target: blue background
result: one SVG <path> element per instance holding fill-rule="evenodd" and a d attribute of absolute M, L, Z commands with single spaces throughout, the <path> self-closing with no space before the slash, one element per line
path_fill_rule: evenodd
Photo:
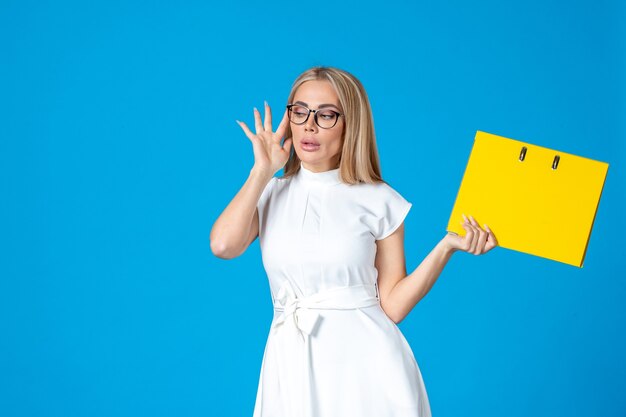
<path fill-rule="evenodd" d="M 320 2 L 68 2 L 0 0 L 0 250 L 0 416 L 251 416 L 273 307 L 257 241 L 241 257 L 226 262 L 211 255 L 208 237 L 212 224 L 244 182 L 253 163 L 252 147 L 235 122 L 236 118 L 252 124 L 252 108 L 266 100 L 277 110 L 284 105 L 294 77 L 312 65 L 333 65 L 350 71 L 364 82 L 373 107 L 384 178 L 414 205 L 406 221 L 407 268 L 412 271 L 443 236 L 477 129 L 611 163 L 583 269 L 500 248 L 480 257 L 456 253 L 433 288 L 400 325 L 422 369 L 434 416 L 626 416 L 626 285 L 624 279 L 626 84 L 626 10 L 620 1 L 574 1 Z"/>

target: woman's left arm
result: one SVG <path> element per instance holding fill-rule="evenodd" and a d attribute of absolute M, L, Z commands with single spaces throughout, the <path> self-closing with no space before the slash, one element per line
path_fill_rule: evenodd
<path fill-rule="evenodd" d="M 465 220 L 462 224 L 467 233 L 462 237 L 449 233 L 442 239 L 414 271 L 407 276 L 404 249 L 404 223 L 394 233 L 384 239 L 377 241 L 377 253 L 375 263 L 378 273 L 378 284 L 381 306 L 387 315 L 396 323 L 402 321 L 419 301 L 428 293 L 438 278 L 453 253 L 459 250 L 477 255 L 484 254 L 498 245 L 497 241 L 492 231 L 485 225 L 486 231 L 481 228 L 471 215 L 469 219 L 463 216 Z"/>

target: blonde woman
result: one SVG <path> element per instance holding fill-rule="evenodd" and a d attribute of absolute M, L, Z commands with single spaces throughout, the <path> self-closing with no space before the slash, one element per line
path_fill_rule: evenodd
<path fill-rule="evenodd" d="M 423 417 L 432 415 L 420 370 L 411 349 L 397 325 L 430 290 L 453 253 L 458 250 L 480 255 L 498 245 L 490 229 L 484 231 L 472 217 L 464 221 L 465 237 L 446 234 L 417 268 L 407 276 L 404 251 L 404 220 L 412 205 L 382 179 L 370 105 L 362 84 L 348 72 L 330 67 L 315 67 L 304 72 L 295 80 L 288 98 L 288 104 L 278 127 L 273 132 L 271 108 L 265 104 L 263 121 L 259 111 L 254 108 L 255 132 L 243 122 L 237 121 L 252 144 L 255 160 L 247 181 L 216 221 L 210 235 L 212 252 L 218 257 L 228 259 L 241 255 L 258 235 L 274 307 L 274 315 L 265 348 L 253 417 Z M 273 177 L 283 167 L 284 176 Z"/>

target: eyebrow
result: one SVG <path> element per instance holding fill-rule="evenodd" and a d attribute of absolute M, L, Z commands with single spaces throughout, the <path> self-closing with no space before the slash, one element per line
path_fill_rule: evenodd
<path fill-rule="evenodd" d="M 339 110 L 339 108 L 337 105 L 331 104 L 322 104 L 318 106 L 318 110 L 319 109 L 330 107 L 333 107 Z M 296 102 L 292 104 L 299 104 L 307 107 L 309 106 L 306 102 L 300 101 L 296 101 Z"/>

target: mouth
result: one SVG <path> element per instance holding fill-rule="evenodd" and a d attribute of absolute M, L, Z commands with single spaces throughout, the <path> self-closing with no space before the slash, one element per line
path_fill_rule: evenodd
<path fill-rule="evenodd" d="M 316 140 L 312 138 L 304 138 L 301 142 L 300 146 L 302 150 L 307 151 L 309 152 L 318 150 L 320 147 L 320 143 Z"/>
<path fill-rule="evenodd" d="M 318 141 L 312 138 L 305 138 L 300 142 L 304 145 L 310 145 L 319 146 L 320 144 Z"/>

